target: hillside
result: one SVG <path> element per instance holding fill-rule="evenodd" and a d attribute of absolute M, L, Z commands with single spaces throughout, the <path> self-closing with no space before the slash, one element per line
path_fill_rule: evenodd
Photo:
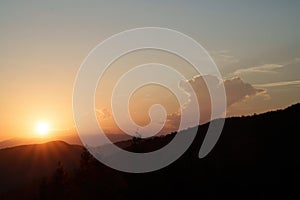
<path fill-rule="evenodd" d="M 39 144 L 48 142 L 52 141 L 51 138 L 24 138 L 16 137 L 18 138 L 5 139 L 7 140 L 0 141 L 0 149 L 1 149 L 18 146 L 22 145 L 35 144 Z M 72 132 L 67 133 L 69 134 L 57 134 L 59 133 L 54 134 L 57 141 L 58 140 L 63 141 L 69 144 L 79 145 L 83 145 L 76 131 L 75 130 Z M 119 142 L 120 144 L 125 141 L 130 139 L 132 137 L 126 134 L 115 133 L 113 134 L 109 134 L 108 136 L 111 141 L 115 143 Z M 54 133 L 50 133 L 50 135 L 52 134 Z"/>
<path fill-rule="evenodd" d="M 220 138 L 213 150 L 203 159 L 198 159 L 198 153 L 207 129 L 208 124 L 203 125 L 198 127 L 198 133 L 193 143 L 184 155 L 178 160 L 169 166 L 156 172 L 140 175 L 133 175 L 131 181 L 132 187 L 139 191 L 130 195 L 132 199 L 137 192 L 141 196 L 144 188 L 149 188 L 155 186 L 156 190 L 151 199 L 158 195 L 166 197 L 175 197 L 182 196 L 186 197 L 194 195 L 210 199 L 223 199 L 226 197 L 232 199 L 253 199 L 292 198 L 300 197 L 298 192 L 300 175 L 300 128 L 299 124 L 300 108 L 300 104 L 296 104 L 283 110 L 274 111 L 258 115 L 243 117 L 235 117 L 226 119 L 225 125 Z M 148 152 L 166 144 L 172 139 L 172 135 L 161 137 L 155 139 L 141 141 L 127 148 L 127 150 L 138 152 Z"/>
<path fill-rule="evenodd" d="M 58 161 L 68 170 L 76 169 L 79 165 L 80 156 L 82 152 L 83 148 L 80 146 L 74 145 L 70 145 L 64 142 L 60 141 L 47 142 L 49 143 L 30 145 L 24 145 L 16 147 L 4 149 L 0 150 L 0 175 L 1 179 L 0 184 L 0 193 L 9 189 L 14 188 L 23 184 L 31 183 L 32 181 L 41 179 L 42 177 L 46 177 L 52 174 L 58 166 Z"/>
<path fill-rule="evenodd" d="M 1 187 L 3 191 L 16 184 L 24 184 L 35 177 L 51 176 L 57 167 L 57 162 L 61 161 L 68 175 L 62 186 L 64 192 L 56 193 L 50 180 L 45 186 L 44 197 L 61 197 L 73 199 L 78 199 L 100 197 L 107 199 L 157 199 L 179 197 L 188 198 L 194 195 L 200 198 L 219 199 L 227 198 L 234 199 L 254 199 L 287 198 L 298 193 L 300 174 L 300 129 L 299 125 L 300 103 L 283 110 L 274 111 L 258 115 L 243 117 L 235 117 L 226 119 L 225 125 L 221 136 L 214 149 L 204 159 L 199 159 L 198 155 L 208 124 L 199 126 L 197 135 L 192 145 L 178 160 L 167 167 L 152 173 L 140 174 L 130 174 L 116 171 L 107 167 L 88 156 L 84 156 L 84 162 L 79 162 L 82 152 L 82 147 L 57 141 L 39 145 L 29 145 L 0 150 L 0 165 Z M 160 148 L 169 142 L 176 133 L 168 135 L 134 142 L 130 140 L 118 144 L 129 151 L 140 152 L 148 152 Z M 40 188 L 36 187 L 33 193 L 25 197 L 39 197 Z M 5 197 L 15 197 L 15 192 L 8 192 Z M 71 170 L 77 167 L 77 172 Z"/>

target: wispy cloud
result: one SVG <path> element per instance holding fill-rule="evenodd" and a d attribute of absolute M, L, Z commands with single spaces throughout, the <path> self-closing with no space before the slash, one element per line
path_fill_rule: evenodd
<path fill-rule="evenodd" d="M 270 83 L 260 84 L 256 84 L 253 86 L 258 87 L 264 88 L 271 87 L 276 87 L 283 86 L 296 85 L 300 85 L 300 80 L 295 80 L 293 81 L 288 81 L 276 82 Z"/>
<path fill-rule="evenodd" d="M 233 72 L 233 75 L 237 75 L 237 76 L 245 74 L 254 73 L 277 73 L 277 71 L 276 70 L 281 68 L 288 67 L 292 64 L 299 64 L 300 62 L 300 58 L 295 58 L 286 62 L 282 62 L 281 64 L 274 64 L 274 63 L 259 65 L 260 66 L 255 66 L 242 69 L 239 69 Z"/>
<path fill-rule="evenodd" d="M 251 73 L 276 73 L 276 71 L 275 70 L 283 67 L 285 65 L 279 64 L 266 64 L 258 66 L 242 69 L 239 69 L 234 72 L 234 75 L 248 74 Z"/>
<path fill-rule="evenodd" d="M 111 117 L 112 115 L 111 111 L 110 110 L 106 108 L 101 108 L 103 109 L 96 109 L 97 116 L 98 118 L 104 120 L 102 119 L 107 119 Z"/>
<path fill-rule="evenodd" d="M 229 54 L 229 52 L 225 50 L 221 50 L 223 51 L 209 51 L 209 52 L 213 58 L 216 63 L 222 65 L 220 66 L 226 65 L 230 65 L 237 64 L 239 61 L 240 60 L 235 57 Z"/>

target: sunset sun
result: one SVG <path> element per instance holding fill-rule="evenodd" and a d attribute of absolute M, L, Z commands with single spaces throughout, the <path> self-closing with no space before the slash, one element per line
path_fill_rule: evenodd
<path fill-rule="evenodd" d="M 38 124 L 37 122 L 35 129 L 37 133 L 41 136 L 44 136 L 48 134 L 49 130 L 49 124 L 45 122 L 39 122 Z"/>

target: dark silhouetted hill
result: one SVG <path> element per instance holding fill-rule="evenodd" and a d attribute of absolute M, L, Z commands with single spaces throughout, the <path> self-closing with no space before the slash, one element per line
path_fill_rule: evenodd
<path fill-rule="evenodd" d="M 1 149 L 18 146 L 22 145 L 35 144 L 39 144 L 49 142 L 54 140 L 50 138 L 37 138 L 39 137 L 33 138 L 23 138 L 17 137 L 15 138 L 8 139 L 1 141 L 0 142 L 0 149 Z M 82 143 L 76 131 L 72 132 L 69 132 L 66 134 L 59 132 L 60 133 L 55 133 L 53 132 L 49 135 L 53 134 L 57 141 L 58 140 L 63 141 L 69 144 L 82 145 Z M 121 144 L 125 142 L 130 139 L 132 137 L 126 134 L 114 133 L 116 134 L 111 134 L 107 135 L 108 137 L 112 142 Z"/>
<path fill-rule="evenodd" d="M 80 155 L 83 149 L 83 146 L 74 145 L 70 145 L 64 142 L 60 141 L 47 142 L 49 143 L 30 145 L 26 145 L 10 148 L 0 150 L 0 175 L 1 179 L 0 184 L 0 193 L 16 187 L 30 183 L 35 180 L 51 175 L 57 167 L 59 161 L 68 171 L 79 167 Z"/>
<path fill-rule="evenodd" d="M 80 147 L 60 142 L 49 143 L 41 146 L 37 145 L 22 146 L 4 150 L 0 150 L 1 168 L 1 184 L 2 190 L 9 185 L 13 185 L 18 182 L 24 184 L 30 176 L 41 177 L 48 173 L 48 178 L 40 181 L 36 186 L 32 186 L 31 193 L 24 189 L 19 189 L 18 195 L 27 193 L 22 197 L 41 199 L 93 199 L 97 198 L 108 199 L 241 199 L 299 199 L 300 161 L 300 128 L 299 124 L 300 104 L 296 104 L 285 109 L 246 117 L 234 117 L 226 119 L 225 125 L 220 138 L 213 150 L 203 159 L 198 159 L 198 153 L 206 133 L 209 124 L 199 126 L 196 138 L 190 147 L 177 161 L 162 169 L 154 172 L 142 174 L 132 174 L 115 171 L 101 164 Z M 149 152 L 160 148 L 170 142 L 176 134 L 185 134 L 189 131 L 182 132 L 148 139 L 138 139 L 124 141 L 118 145 L 129 151 L 138 152 Z M 64 170 L 55 170 L 60 159 L 68 177 L 62 176 Z M 8 192 L 2 197 L 11 198 L 16 197 L 16 192 Z M 59 181 L 60 189 L 55 187 Z M 71 170 L 74 167 L 78 169 Z"/>

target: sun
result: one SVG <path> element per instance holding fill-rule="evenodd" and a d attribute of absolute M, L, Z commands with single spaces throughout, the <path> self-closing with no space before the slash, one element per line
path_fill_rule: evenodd
<path fill-rule="evenodd" d="M 36 124 L 36 128 L 35 129 L 37 133 L 41 136 L 43 136 L 47 135 L 49 131 L 49 127 L 48 123 L 44 122 L 40 122 Z"/>

